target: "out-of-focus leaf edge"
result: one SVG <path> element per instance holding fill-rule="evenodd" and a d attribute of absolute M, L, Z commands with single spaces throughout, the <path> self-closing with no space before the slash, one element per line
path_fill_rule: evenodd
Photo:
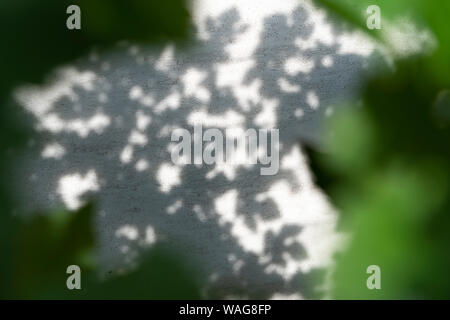
<path fill-rule="evenodd" d="M 317 6 L 322 8 L 334 14 L 353 27 L 363 32 L 371 37 L 376 40 L 381 41 L 382 39 L 381 33 L 374 30 L 369 30 L 366 25 L 365 20 L 360 15 L 356 14 L 353 10 L 349 9 L 344 6 L 339 4 L 334 0 L 312 0 Z"/>

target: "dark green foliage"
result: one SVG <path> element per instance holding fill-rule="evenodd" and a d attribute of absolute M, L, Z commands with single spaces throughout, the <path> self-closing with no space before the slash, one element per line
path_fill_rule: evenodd
<path fill-rule="evenodd" d="M 13 198 L 10 193 L 11 169 L 16 155 L 26 143 L 30 135 L 23 123 L 25 119 L 10 98 L 11 91 L 16 85 L 26 82 L 39 82 L 54 67 L 69 62 L 85 53 L 94 46 L 106 47 L 120 40 L 126 40 L 150 43 L 160 41 L 184 39 L 189 34 L 190 20 L 188 9 L 184 0 L 159 1 L 155 0 L 81 0 L 77 1 L 55 0 L 3 0 L 0 4 L 0 34 L 3 45 L 0 51 L 0 64 L 2 72 L 0 83 L 0 172 L 1 176 L 0 193 L 0 299 L 101 299 L 105 298 L 120 299 L 134 298 L 139 299 L 196 299 L 200 297 L 192 272 L 167 248 L 157 247 L 144 254 L 141 260 L 141 267 L 124 275 L 110 275 L 107 280 L 101 282 L 97 263 L 94 258 L 96 243 L 92 227 L 92 204 L 75 212 L 46 212 L 25 221 L 12 212 Z M 82 30 L 67 30 L 66 25 L 66 9 L 71 3 L 81 6 Z M 68 290 L 66 286 L 66 268 L 70 265 L 79 265 L 82 271 L 82 290 Z"/>
<path fill-rule="evenodd" d="M 430 28 L 440 45 L 433 52 L 421 57 L 412 57 L 406 60 L 396 61 L 395 70 L 377 75 L 368 81 L 363 92 L 363 106 L 350 106 L 339 113 L 331 123 L 331 133 L 327 141 L 328 155 L 321 155 L 310 151 L 319 183 L 323 185 L 342 214 L 341 226 L 351 237 L 348 247 L 338 255 L 334 279 L 334 297 L 342 299 L 450 299 L 450 232 L 450 150 L 449 103 L 450 71 L 443 62 L 444 55 L 450 51 L 448 28 L 443 23 L 449 11 L 447 1 L 377 1 L 385 18 L 399 17 L 408 12 L 419 26 Z M 381 269 L 381 290 L 369 290 L 366 286 L 367 275 L 366 270 L 369 265 L 378 265 Z M 373 3 L 351 1 L 355 6 L 349 6 L 350 1 L 334 1 L 333 6 L 339 5 L 338 14 L 345 12 L 342 16 L 361 13 L 361 9 Z M 325 4 L 329 1 L 318 1 Z"/>
<path fill-rule="evenodd" d="M 95 238 L 92 226 L 92 217 L 93 209 L 92 205 L 88 205 L 75 212 L 56 212 L 40 215 L 28 221 L 15 220 L 16 231 L 13 236 L 12 250 L 1 258 L 12 265 L 3 276 L 9 280 L 9 289 L 2 292 L 0 298 L 31 299 L 200 299 L 194 271 L 180 262 L 179 255 L 174 253 L 171 249 L 160 245 L 153 248 L 143 255 L 137 269 L 128 270 L 122 274 L 112 273 L 107 276 L 105 280 L 101 280 L 95 258 Z M 70 274 L 66 274 L 66 268 L 71 265 L 78 265 L 81 269 L 81 290 L 67 290 L 66 281 Z"/>
<path fill-rule="evenodd" d="M 5 0 L 0 3 L 0 38 L 3 44 L 3 48 L 0 52 L 0 64 L 2 72 L 0 83 L 0 98 L 9 91 L 12 86 L 20 82 L 31 82 L 40 81 L 45 73 L 54 67 L 67 62 L 80 56 L 93 46 L 107 46 L 121 40 L 148 42 L 160 41 L 186 38 L 189 32 L 190 18 L 187 6 L 184 0 L 167 0 L 163 1 L 153 0 L 79 0 L 75 1 L 63 0 Z M 69 30 L 66 26 L 66 21 L 69 16 L 66 12 L 67 7 L 73 4 L 78 5 L 81 9 L 81 30 Z"/>

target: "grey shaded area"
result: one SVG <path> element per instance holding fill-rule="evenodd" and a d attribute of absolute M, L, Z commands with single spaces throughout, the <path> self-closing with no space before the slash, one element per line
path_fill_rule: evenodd
<path fill-rule="evenodd" d="M 341 53 L 343 44 L 318 42 L 309 49 L 297 45 L 312 39 L 316 26 L 310 10 L 300 5 L 287 14 L 273 14 L 264 17 L 256 49 L 240 58 L 231 56 L 227 48 L 252 26 L 243 21 L 238 9 L 232 8 L 204 21 L 207 38 L 197 37 L 189 46 L 179 47 L 149 48 L 123 43 L 107 53 L 94 53 L 55 75 L 46 87 L 20 89 L 17 98 L 33 116 L 33 124 L 43 138 L 39 143 L 31 143 L 17 180 L 24 198 L 25 211 L 58 207 L 76 207 L 91 196 L 98 203 L 96 222 L 100 241 L 99 254 L 105 272 L 133 264 L 140 249 L 159 241 L 171 244 L 197 264 L 206 297 L 273 298 L 281 297 L 308 298 L 319 296 L 317 285 L 322 282 L 334 248 L 339 238 L 335 231 L 336 215 L 326 198 L 314 185 L 299 145 L 300 141 L 317 143 L 323 119 L 333 111 L 329 106 L 354 94 L 367 64 L 367 57 L 352 53 Z M 241 128 L 279 128 L 281 169 L 275 176 L 260 176 L 260 165 L 232 168 L 228 174 L 208 165 L 175 167 L 170 158 L 170 132 L 175 128 L 192 129 L 193 122 L 199 121 L 206 127 L 224 128 L 235 119 Z M 306 71 L 290 72 L 286 61 L 301 58 L 308 67 Z M 244 71 L 242 77 L 233 81 L 233 70 Z M 330 36 L 337 39 L 343 31 L 335 27 Z M 170 168 L 166 177 L 162 168 Z"/>

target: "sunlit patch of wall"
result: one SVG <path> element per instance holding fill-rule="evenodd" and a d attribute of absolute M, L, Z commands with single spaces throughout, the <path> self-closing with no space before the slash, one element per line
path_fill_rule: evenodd
<path fill-rule="evenodd" d="M 365 71 L 375 46 L 359 34 L 345 32 L 334 25 L 323 12 L 313 8 L 308 1 L 226 1 L 202 0 L 195 3 L 194 18 L 198 30 L 192 43 L 185 47 L 170 44 L 162 47 L 144 47 L 124 42 L 107 52 L 95 52 L 70 66 L 63 67 L 41 87 L 24 86 L 17 91 L 17 100 L 34 118 L 34 126 L 41 136 L 41 142 L 30 147 L 17 180 L 23 194 L 25 211 L 62 206 L 72 209 L 81 205 L 90 196 L 97 201 L 98 215 L 96 220 L 101 260 L 105 271 L 134 264 L 140 250 L 160 241 L 170 243 L 190 256 L 206 279 L 204 291 L 208 297 L 307 298 L 313 295 L 308 278 L 332 264 L 332 255 L 341 237 L 336 232 L 337 214 L 325 196 L 315 185 L 298 141 L 318 143 L 323 119 L 332 113 L 329 106 L 355 94 L 361 76 Z M 245 130 L 250 129 L 280 129 L 280 171 L 274 176 L 260 176 L 260 164 L 246 165 L 229 163 L 176 165 L 171 160 L 171 132 L 178 128 L 190 129 L 200 124 L 205 128 Z"/>

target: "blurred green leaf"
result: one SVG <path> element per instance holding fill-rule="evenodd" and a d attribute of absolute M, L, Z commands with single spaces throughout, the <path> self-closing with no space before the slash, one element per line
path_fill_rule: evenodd
<path fill-rule="evenodd" d="M 95 240 L 92 226 L 93 212 L 93 205 L 88 205 L 75 212 L 63 212 L 47 213 L 23 222 L 18 222 L 18 232 L 14 234 L 15 242 L 13 246 L 14 250 L 9 258 L 13 263 L 9 275 L 12 279 L 12 290 L 3 294 L 2 298 L 37 299 L 199 299 L 200 295 L 197 283 L 196 273 L 190 268 L 168 247 L 161 245 L 154 247 L 143 253 L 137 267 L 131 270 L 111 272 L 106 279 L 101 280 L 98 267 L 95 260 Z M 76 265 L 81 268 L 81 290 L 69 290 L 66 285 L 66 281 L 70 274 L 66 274 L 67 266 Z"/>
<path fill-rule="evenodd" d="M 41 81 L 52 68 L 70 61 L 86 53 L 93 47 L 106 48 L 121 40 L 149 43 L 187 39 L 191 29 L 188 3 L 184 0 L 169 0 L 165 1 L 149 0 L 80 0 L 73 2 L 66 0 L 5 0 L 0 3 L 0 35 L 5 47 L 0 53 L 0 65 L 2 72 L 0 83 L 0 124 L 2 131 L 0 138 L 0 171 L 2 179 L 0 186 L 0 250 L 2 254 L 0 261 L 0 298 L 42 299 L 105 298 L 182 298 L 191 299 L 200 297 L 193 274 L 176 255 L 166 248 L 153 248 L 142 260 L 141 267 L 122 275 L 114 275 L 103 282 L 99 280 L 99 271 L 94 259 L 95 241 L 92 230 L 92 204 L 75 212 L 49 212 L 24 220 L 13 213 L 13 199 L 9 185 L 11 168 L 14 162 L 14 153 L 21 150 L 29 137 L 28 129 L 23 124 L 25 115 L 19 114 L 16 106 L 10 97 L 12 89 L 20 83 Z M 66 267 L 75 264 L 82 268 L 82 291 L 66 289 Z M 67 7 L 73 3 L 81 7 L 81 30 L 67 30 L 66 21 L 69 16 L 66 12 Z"/>
<path fill-rule="evenodd" d="M 350 107 L 341 109 L 330 124 L 331 135 L 326 140 L 327 154 L 311 153 L 311 160 L 319 182 L 328 181 L 325 185 L 327 191 L 342 214 L 341 227 L 350 237 L 348 244 L 337 256 L 334 282 L 333 297 L 343 299 L 448 299 L 450 295 L 450 252 L 448 248 L 450 241 L 448 229 L 450 225 L 450 133 L 448 112 L 449 106 L 450 70 L 447 65 L 450 47 L 450 29 L 446 27 L 450 10 L 448 1 L 359 1 L 340 0 L 334 1 L 318 0 L 327 10 L 342 17 L 353 26 L 366 29 L 360 20 L 369 5 L 376 4 L 381 8 L 382 19 L 391 23 L 406 17 L 419 28 L 431 31 L 437 42 L 433 51 L 395 61 L 394 70 L 377 74 L 370 79 L 362 92 L 362 103 L 349 103 Z M 365 272 L 369 265 L 378 265 L 381 269 L 381 290 L 369 290 L 365 283 L 370 275 Z M 384 36 L 393 30 L 386 28 Z"/>
<path fill-rule="evenodd" d="M 325 9 L 331 14 L 338 16 L 344 21 L 353 27 L 371 36 L 380 41 L 386 46 L 391 46 L 387 41 L 389 33 L 393 32 L 392 27 L 394 23 L 407 21 L 413 23 L 418 30 L 429 30 L 436 41 L 437 45 L 427 59 L 428 71 L 441 81 L 446 82 L 450 81 L 450 69 L 448 66 L 448 58 L 450 55 L 450 28 L 448 28 L 448 17 L 450 10 L 450 2 L 446 0 L 425 1 L 421 0 L 377 0 L 376 2 L 369 0 L 315 0 L 316 4 Z M 370 5 L 376 5 L 381 8 L 382 30 L 369 30 L 366 25 L 366 20 L 368 16 L 366 10 Z"/>
<path fill-rule="evenodd" d="M 121 40 L 146 42 L 150 42 L 184 39 L 188 36 L 190 29 L 190 17 L 186 0 L 168 0 L 164 1 L 152 0 L 78 0 L 74 2 L 67 0 L 5 0 L 0 3 L 0 36 L 6 48 L 0 51 L 0 64 L 2 72 L 0 83 L 0 100 L 15 85 L 19 82 L 33 82 L 40 81 L 46 72 L 58 65 L 65 63 L 76 58 L 85 53 L 93 46 L 107 46 Z M 66 21 L 69 16 L 66 12 L 67 6 L 77 4 L 81 10 L 81 30 L 69 30 L 66 26 Z"/>
<path fill-rule="evenodd" d="M 89 205 L 74 213 L 58 212 L 37 216 L 29 221 L 21 224 L 17 237 L 13 258 L 14 262 L 14 282 L 17 287 L 19 297 L 32 297 L 44 287 L 42 282 L 45 281 L 45 287 L 50 288 L 56 287 L 65 288 L 66 268 L 70 265 L 77 265 L 86 270 L 93 267 L 93 261 L 94 238 L 91 225 L 92 221 L 92 206 Z"/>
<path fill-rule="evenodd" d="M 327 154 L 317 158 L 320 163 L 314 165 L 320 176 L 338 177 L 327 190 L 342 214 L 341 228 L 350 234 L 349 246 L 338 255 L 334 279 L 334 297 L 342 299 L 411 299 L 450 298 L 450 277 L 447 271 L 450 267 L 449 237 L 448 233 L 450 205 L 450 150 L 447 145 L 450 140 L 450 130 L 443 112 L 447 105 L 446 91 L 441 88 L 441 79 L 432 77 L 426 58 L 397 61 L 395 71 L 372 78 L 363 90 L 363 105 L 343 108 L 331 124 L 331 134 L 327 141 Z M 382 290 L 369 290 L 366 286 L 366 268 L 371 265 L 380 265 L 382 277 Z"/>

